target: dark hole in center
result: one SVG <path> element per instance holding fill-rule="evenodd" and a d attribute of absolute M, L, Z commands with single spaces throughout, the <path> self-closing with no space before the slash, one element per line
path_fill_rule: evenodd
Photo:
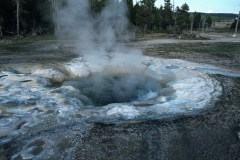
<path fill-rule="evenodd" d="M 80 90 L 82 96 L 81 97 L 85 96 L 85 99 L 80 99 L 87 105 L 102 106 L 113 103 L 122 103 L 136 101 L 141 101 L 141 97 L 142 97 L 150 92 L 155 92 L 155 94 L 159 94 L 159 92 L 164 86 L 157 80 L 153 78 L 144 76 L 139 74 L 115 74 L 105 75 L 99 74 L 95 74 L 87 77 L 73 79 L 65 82 L 64 85 L 70 85 Z"/>

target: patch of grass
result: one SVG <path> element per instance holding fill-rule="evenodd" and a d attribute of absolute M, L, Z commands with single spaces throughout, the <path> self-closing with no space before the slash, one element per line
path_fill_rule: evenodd
<path fill-rule="evenodd" d="M 61 51 L 58 49 L 53 49 L 49 48 L 48 50 L 48 46 L 45 45 L 40 43 L 34 43 L 31 41 L 27 42 L 22 42 L 5 45 L 1 46 L 0 49 L 0 57 L 3 56 L 38 56 L 49 55 L 53 55 L 60 54 Z"/>
<path fill-rule="evenodd" d="M 14 41 L 14 42 L 19 43 L 24 43 L 37 41 L 52 40 L 57 40 L 57 36 L 53 34 L 45 34 L 41 35 L 31 36 L 16 38 Z"/>
<path fill-rule="evenodd" d="M 27 40 L 56 40 L 57 38 L 57 36 L 53 34 L 45 34 L 41 35 L 28 37 L 24 38 Z"/>
<path fill-rule="evenodd" d="M 0 45 L 1 47 L 9 44 L 16 44 L 20 43 L 21 45 L 28 44 L 32 42 L 38 41 L 51 40 L 57 40 L 57 37 L 55 35 L 51 34 L 45 34 L 41 35 L 31 36 L 27 36 L 25 37 L 21 36 L 17 37 L 19 36 L 4 37 L 1 39 L 0 40 Z"/>
<path fill-rule="evenodd" d="M 155 56 L 158 53 L 160 55 L 172 53 L 176 52 L 179 53 L 183 53 L 190 54 L 194 52 L 195 53 L 206 54 L 210 54 L 214 56 L 216 56 L 230 58 L 235 56 L 232 56 L 240 53 L 240 44 L 238 43 L 206 43 L 208 44 L 202 43 L 192 43 L 194 44 L 189 43 L 187 44 L 166 44 L 159 46 L 155 48 L 150 48 L 146 50 L 146 54 L 155 52 Z"/>
<path fill-rule="evenodd" d="M 47 48 L 46 44 L 49 44 L 53 42 L 51 42 L 41 43 L 48 40 L 55 40 L 58 38 L 54 35 L 47 34 L 45 35 L 34 36 L 24 37 L 6 37 L 6 38 L 2 40 L 1 39 L 2 43 L 0 43 L 0 56 L 19 55 L 38 55 L 39 53 L 44 54 L 48 54 L 53 52 L 54 53 L 59 51 L 57 50 L 52 51 L 54 50 L 49 49 L 49 53 L 43 51 Z"/>
<path fill-rule="evenodd" d="M 136 33 L 136 39 L 157 39 L 166 38 L 173 37 L 169 35 L 170 34 L 164 33 L 144 33 L 146 34 L 140 33 Z"/>
<path fill-rule="evenodd" d="M 209 40 L 209 38 L 201 36 L 202 35 L 196 34 L 183 34 L 179 36 L 178 35 L 178 39 L 191 40 Z"/>
<path fill-rule="evenodd" d="M 143 40 L 150 39 L 176 39 L 193 40 L 209 40 L 209 38 L 201 36 L 200 34 L 195 34 L 185 33 L 178 35 L 166 33 L 144 33 L 146 34 L 140 33 L 136 33 L 136 39 L 140 40 L 143 39 Z"/>
<path fill-rule="evenodd" d="M 228 28 L 214 28 L 214 32 L 221 33 L 227 33 L 232 32 L 234 35 L 234 31 L 232 29 Z"/>

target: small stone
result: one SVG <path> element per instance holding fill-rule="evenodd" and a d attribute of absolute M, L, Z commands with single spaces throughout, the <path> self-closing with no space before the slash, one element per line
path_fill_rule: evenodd
<path fill-rule="evenodd" d="M 134 106 L 151 106 L 155 104 L 151 102 L 134 102 Z"/>
<path fill-rule="evenodd" d="M 32 73 L 35 75 L 41 76 L 47 78 L 48 78 L 55 81 L 60 82 L 64 81 L 66 79 L 66 75 L 56 69 L 52 67 L 51 68 L 45 69 L 38 69 L 34 72 Z"/>
<path fill-rule="evenodd" d="M 19 82 L 24 83 L 25 83 L 33 81 L 31 80 L 24 80 Z"/>
<path fill-rule="evenodd" d="M 165 97 L 161 97 L 163 96 L 159 97 L 158 96 L 157 101 L 160 103 L 162 103 L 167 101 L 167 98 Z"/>

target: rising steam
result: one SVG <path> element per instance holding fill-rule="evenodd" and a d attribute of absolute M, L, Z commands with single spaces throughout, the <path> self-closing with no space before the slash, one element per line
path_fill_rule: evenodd
<path fill-rule="evenodd" d="M 78 40 L 77 44 L 77 48 L 83 50 L 94 53 L 98 52 L 99 54 L 104 53 L 115 51 L 119 49 L 119 40 L 123 40 L 123 36 L 125 39 L 126 37 L 122 35 L 127 31 L 128 22 L 126 16 L 126 12 L 124 3 L 117 0 L 107 1 L 105 6 L 101 12 L 97 15 L 93 16 L 90 9 L 89 0 L 80 1 L 72 0 L 67 0 L 65 5 L 59 10 L 58 17 L 58 22 L 60 29 L 58 34 L 61 36 L 69 36 L 73 38 Z"/>
<path fill-rule="evenodd" d="M 126 8 L 125 4 L 121 1 L 117 0 L 107 1 L 106 5 L 103 9 L 98 15 L 94 16 L 91 14 L 89 2 L 86 0 L 82 1 L 72 0 L 67 0 L 65 5 L 60 9 L 58 15 L 59 31 L 58 35 L 61 37 L 71 36 L 70 37 L 75 40 L 77 52 L 82 58 L 90 64 L 96 64 L 99 72 L 100 71 L 108 69 L 134 70 L 139 67 L 142 61 L 142 55 L 141 51 L 127 48 L 122 44 L 128 40 L 127 26 L 128 28 L 128 21 L 126 15 Z M 92 70 L 88 68 L 87 70 Z"/>

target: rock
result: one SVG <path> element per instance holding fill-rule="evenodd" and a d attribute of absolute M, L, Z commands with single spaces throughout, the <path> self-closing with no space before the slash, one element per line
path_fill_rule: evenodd
<path fill-rule="evenodd" d="M 106 116 L 112 116 L 116 118 L 116 117 L 120 118 L 118 117 L 123 117 L 127 119 L 131 119 L 135 117 L 139 116 L 139 112 L 136 108 L 135 110 L 135 107 L 127 105 L 122 105 L 118 106 L 114 106 L 110 109 L 108 110 L 106 114 L 108 115 Z"/>
<path fill-rule="evenodd" d="M 64 81 L 67 77 L 65 74 L 56 69 L 52 67 L 51 68 L 45 69 L 39 69 L 35 70 L 32 74 L 40 76 L 47 78 L 48 78 L 55 81 L 60 82 Z"/>
<path fill-rule="evenodd" d="M 155 104 L 151 102 L 134 102 L 134 106 L 151 106 Z"/>
<path fill-rule="evenodd" d="M 157 101 L 160 103 L 166 102 L 167 100 L 167 98 L 162 96 L 161 96 L 157 98 Z"/>

